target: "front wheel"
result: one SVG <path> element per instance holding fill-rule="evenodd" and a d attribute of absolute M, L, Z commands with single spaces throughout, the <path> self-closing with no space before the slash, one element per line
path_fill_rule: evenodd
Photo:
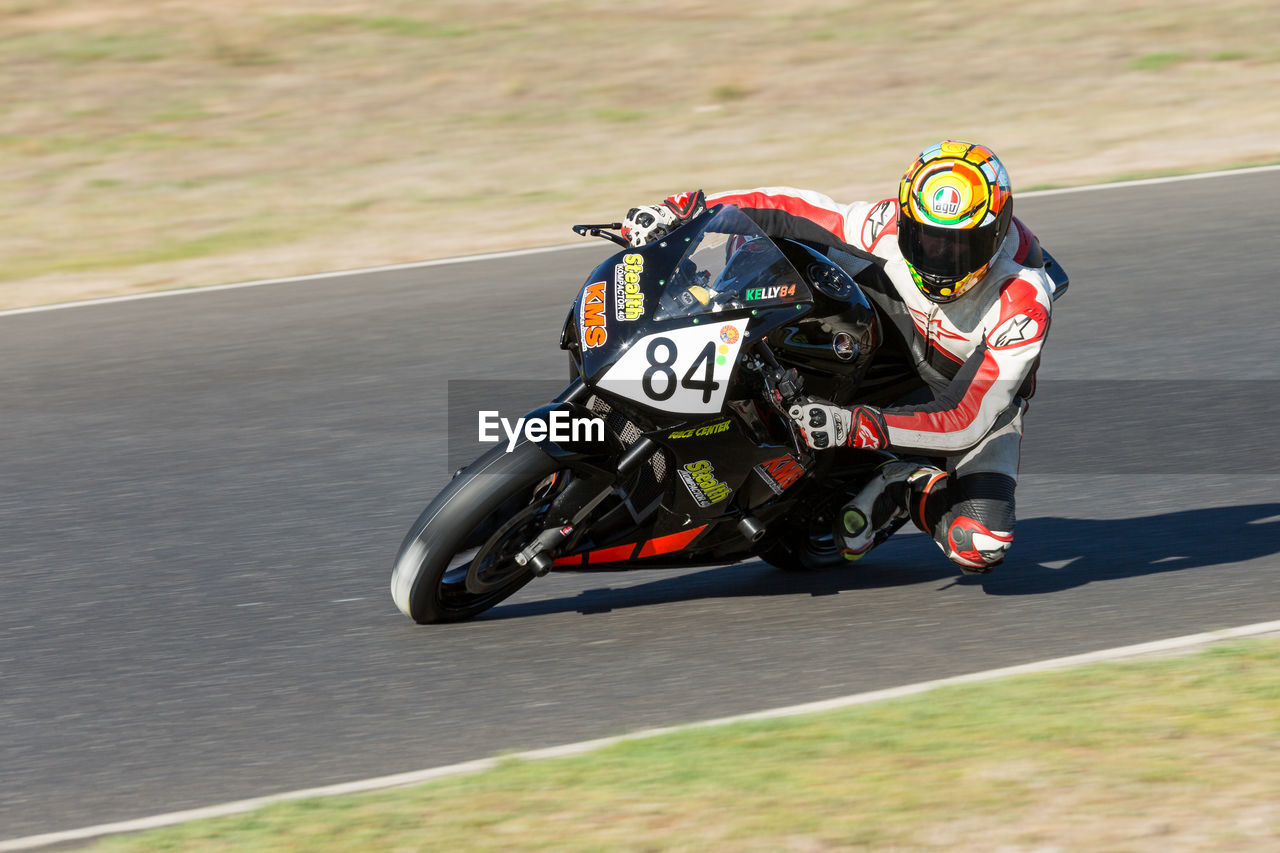
<path fill-rule="evenodd" d="M 512 558 L 540 532 L 550 493 L 558 484 L 554 479 L 559 464 L 533 444 L 524 441 L 508 454 L 503 446 L 495 447 L 462 472 L 426 507 L 405 538 L 395 562 L 390 591 L 399 610 L 420 624 L 466 620 L 505 599 L 533 579 L 532 570 L 514 565 Z M 482 583 L 473 582 L 476 593 L 467 588 L 466 576 L 474 563 Z"/>

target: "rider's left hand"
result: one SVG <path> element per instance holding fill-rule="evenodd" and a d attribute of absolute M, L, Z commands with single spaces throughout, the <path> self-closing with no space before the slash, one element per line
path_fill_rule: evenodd
<path fill-rule="evenodd" d="M 870 449 L 884 449 L 887 445 L 887 429 L 883 418 L 878 409 L 868 406 L 859 406 L 849 409 L 819 400 L 812 400 L 807 403 L 793 406 L 789 411 L 789 416 L 799 425 L 804 440 L 811 448 L 818 449 L 841 446 L 848 446 Z"/>

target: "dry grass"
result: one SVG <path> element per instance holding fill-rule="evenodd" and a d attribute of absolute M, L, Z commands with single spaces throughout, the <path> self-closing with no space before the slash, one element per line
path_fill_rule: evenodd
<path fill-rule="evenodd" d="M 1280 85 L 1280 7 L 1266 0 L 1115 2 L 1104 11 L 1082 0 L 1001 4 L 763 2 L 490 2 L 379 0 L 0 0 L 0 181 L 0 308 L 139 289 L 166 288 L 569 241 L 570 222 L 616 218 L 629 205 L 691 186 L 722 188 L 778 183 L 817 187 L 843 199 L 886 195 L 912 154 L 942 135 L 978 138 L 1002 153 L 1017 186 L 1083 183 L 1139 171 L 1211 167 L 1280 159 L 1280 111 L 1259 108 Z"/>
<path fill-rule="evenodd" d="M 939 690 L 926 695 L 813 716 L 692 731 L 628 742 L 575 758 L 505 764 L 490 772 L 377 795 L 296 801 L 236 817 L 119 838 L 94 848 L 103 851 L 404 851 L 722 851 L 934 850 L 943 851 L 1275 851 L 1280 845 L 1280 694 L 1280 642 L 1260 640 L 1220 646 L 1200 655 L 1117 664 Z"/>

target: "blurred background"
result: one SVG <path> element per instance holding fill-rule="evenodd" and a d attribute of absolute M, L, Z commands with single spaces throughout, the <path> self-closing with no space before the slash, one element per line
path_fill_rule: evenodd
<path fill-rule="evenodd" d="M 980 140 L 1001 154 L 1017 190 L 1273 162 L 1280 159 L 1280 6 L 1269 0 L 1117 0 L 1104 8 L 1078 0 L 868 3 L 864 2 L 480 2 L 464 0 L 0 0 L 0 308 L 112 294 L 306 273 L 572 241 L 569 223 L 617 219 L 629 207 L 686 188 L 726 189 L 779 183 L 819 189 L 842 200 L 886 197 L 914 154 L 943 135 Z"/>
<path fill-rule="evenodd" d="M 475 453 L 448 440 L 450 414 L 508 406 L 509 417 L 558 391 L 567 360 L 554 342 L 582 276 L 616 247 L 569 232 L 677 191 L 779 185 L 817 189 L 841 200 L 883 199 L 919 150 L 947 135 L 993 146 L 1007 165 L 1016 191 L 1280 162 L 1280 5 L 1273 1 L 483 2 L 483 0 L 0 0 L 0 308 L 578 242 L 580 249 L 0 318 L 0 850 L 7 839 L 538 748 L 1273 619 L 1280 613 L 1280 338 L 1275 335 L 1280 171 L 1019 200 L 1017 212 L 1044 239 L 1074 281 L 1055 318 L 1018 488 L 1018 546 L 986 580 L 963 579 L 925 535 L 904 531 L 849 572 L 783 574 L 762 563 L 614 575 L 556 573 L 470 624 L 418 629 L 396 610 L 386 589 L 398 542 L 459 463 Z M 806 825 L 814 805 L 832 804 L 835 837 L 900 848 L 903 835 L 841 835 L 843 821 L 879 813 L 901 826 L 900 802 L 880 810 L 831 793 L 834 777 L 874 787 L 877 796 L 922 804 L 927 843 L 944 849 L 1236 849 L 1279 836 L 1275 653 L 1228 669 L 1263 674 L 1238 693 L 1193 672 L 1194 694 L 1114 688 L 1156 722 L 1100 711 L 1082 721 L 1058 712 L 1067 703 L 1015 699 L 1004 715 L 982 702 L 941 728 L 951 700 L 932 697 L 919 725 L 883 725 L 950 740 L 939 775 L 911 755 L 867 774 L 867 751 L 810 751 L 821 759 L 808 783 L 771 770 L 756 800 L 732 772 L 724 788 L 752 843 L 759 814 L 799 815 L 777 843 L 725 844 L 721 809 L 667 781 L 689 781 L 683 750 L 649 778 L 655 807 L 637 810 L 635 777 L 623 772 L 621 806 L 529 785 L 644 845 L 657 824 L 707 849 L 828 849 Z M 493 850 L 524 837 L 529 812 L 551 823 L 550 849 L 565 846 L 563 808 L 471 800 L 502 826 Z M 973 760 L 971 725 L 989 725 L 1001 746 L 1023 710 L 1050 708 L 1023 757 Z M 299 807 L 308 827 L 333 806 Z"/>

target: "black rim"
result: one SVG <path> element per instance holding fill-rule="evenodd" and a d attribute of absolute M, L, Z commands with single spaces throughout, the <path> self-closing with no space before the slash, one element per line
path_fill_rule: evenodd
<path fill-rule="evenodd" d="M 437 601 L 443 610 L 456 612 L 487 607 L 489 601 L 501 600 L 511 586 L 524 583 L 532 577 L 532 571 L 515 563 L 514 558 L 542 529 L 554 496 L 567 478 L 558 473 L 543 479 L 530 493 L 527 505 L 509 518 L 479 547 L 459 551 L 452 556 L 450 562 L 463 558 L 443 573 L 437 587 Z M 496 515 L 511 512 L 510 504 L 498 507 L 475 528 L 481 529 L 493 524 Z M 467 588 L 467 575 L 475 566 L 473 581 L 483 588 L 484 592 L 474 593 Z"/>
<path fill-rule="evenodd" d="M 819 532 L 811 532 L 799 543 L 800 549 L 799 556 L 801 563 L 809 567 L 822 568 L 844 563 L 842 555 L 843 545 L 831 530 Z"/>
<path fill-rule="evenodd" d="M 526 573 L 527 569 L 517 564 L 514 558 L 545 528 L 544 521 L 550 504 L 538 502 L 525 508 L 496 531 L 466 566 L 462 567 L 464 580 L 470 575 L 465 585 L 468 590 L 477 594 L 486 593 L 505 586 L 517 577 Z"/>

